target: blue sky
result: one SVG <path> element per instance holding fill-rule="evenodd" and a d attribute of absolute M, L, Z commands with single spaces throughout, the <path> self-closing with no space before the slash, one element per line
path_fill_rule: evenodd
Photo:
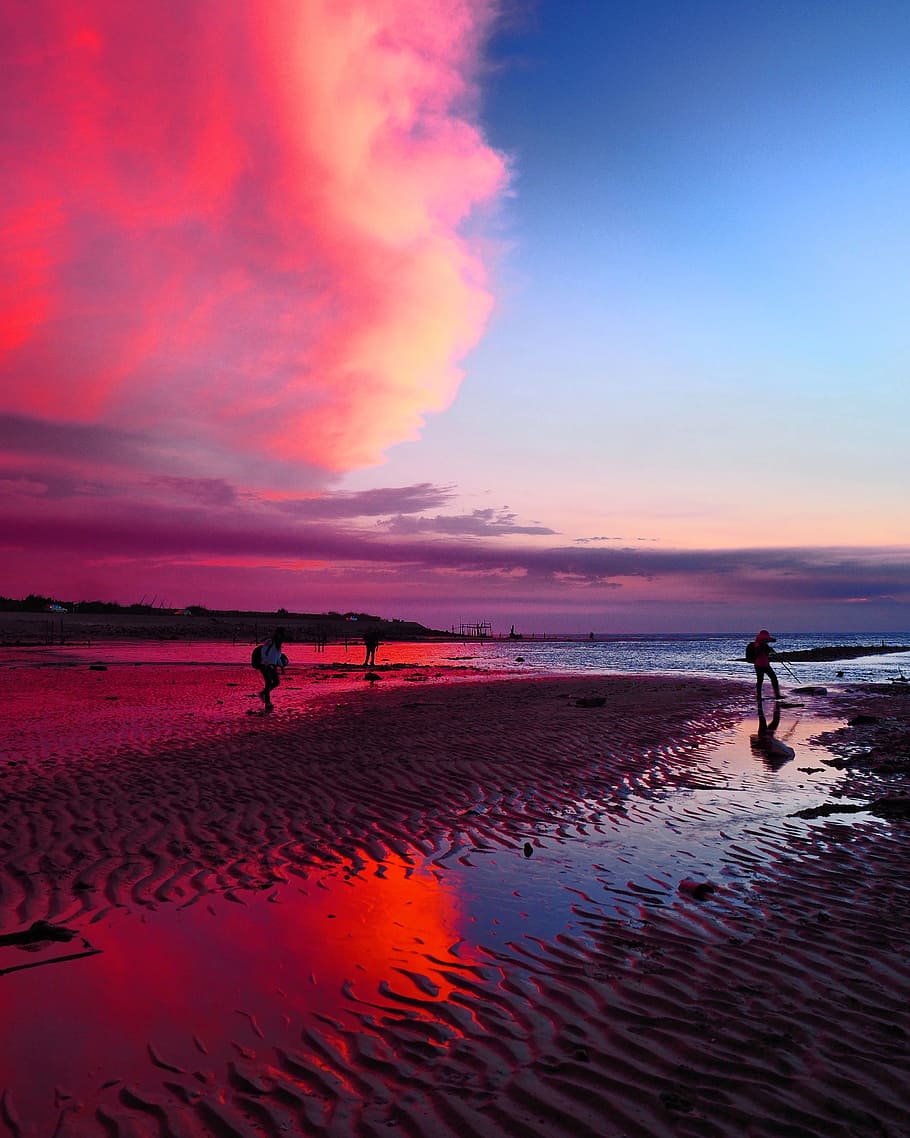
<path fill-rule="evenodd" d="M 547 4 L 530 6 L 493 44 L 493 67 L 484 89 L 484 119 L 491 141 L 512 158 L 512 186 L 498 219 L 504 248 L 498 266 L 498 308 L 452 409 L 429 422 L 421 441 L 390 451 L 388 473 L 404 480 L 432 454 L 436 479 L 453 481 L 473 506 L 488 496 L 574 540 L 604 535 L 648 550 L 904 546 L 909 540 L 904 436 L 908 406 L 905 266 L 908 260 L 910 10 L 895 4 Z M 854 607 L 835 616 L 820 590 L 821 622 L 853 619 Z M 688 621 L 700 610 L 680 598 L 679 620 Z"/>

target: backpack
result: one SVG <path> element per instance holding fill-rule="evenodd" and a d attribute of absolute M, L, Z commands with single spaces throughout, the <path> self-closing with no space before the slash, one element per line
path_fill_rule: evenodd
<path fill-rule="evenodd" d="M 261 667 L 261 659 L 262 645 L 256 645 L 253 650 L 251 656 L 251 665 L 257 669 Z"/>
<path fill-rule="evenodd" d="M 754 663 L 757 655 L 757 646 L 754 640 L 747 644 L 745 651 L 745 660 L 750 663 Z"/>

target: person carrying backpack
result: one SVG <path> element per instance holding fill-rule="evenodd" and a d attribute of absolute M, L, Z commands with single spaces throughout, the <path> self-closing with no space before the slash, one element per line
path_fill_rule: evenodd
<path fill-rule="evenodd" d="M 257 694 L 264 704 L 264 712 L 272 712 L 271 692 L 280 684 L 279 667 L 283 673 L 289 660 L 282 650 L 285 637 L 285 630 L 280 627 L 275 630 L 270 639 L 254 648 L 251 659 L 252 666 L 262 674 L 265 687 Z"/>
<path fill-rule="evenodd" d="M 762 688 L 766 674 L 770 680 L 775 700 L 780 700 L 781 696 L 778 678 L 770 663 L 770 658 L 772 651 L 770 645 L 777 641 L 766 629 L 762 629 L 746 649 L 746 659 L 753 663 L 756 675 L 756 689 L 757 699 L 760 707 L 762 700 Z"/>

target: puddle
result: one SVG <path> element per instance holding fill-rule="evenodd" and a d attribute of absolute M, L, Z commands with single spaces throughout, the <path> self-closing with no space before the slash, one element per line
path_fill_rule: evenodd
<path fill-rule="evenodd" d="M 557 818 L 541 820 L 533 841 L 408 864 L 394 857 L 354 873 L 338 868 L 259 892 L 238 891 L 236 900 L 209 895 L 185 905 L 167 904 L 145 911 L 108 909 L 88 922 L 77 904 L 56 919 L 78 927 L 79 941 L 47 950 L 46 959 L 86 947 L 100 954 L 0 975 L 0 1014 L 5 1028 L 0 1046 L 0 1087 L 12 1089 L 16 1113 L 39 1133 L 53 1133 L 60 1112 L 100 1110 L 127 1086 L 148 1084 L 151 1069 L 185 1103 L 223 1083 L 230 1064 L 270 1060 L 277 1050 L 295 1051 L 314 1022 L 355 1025 L 366 1016 L 407 1015 L 411 1024 L 433 1025 L 438 1040 L 458 1033 L 454 1010 L 443 1015 L 457 973 L 469 970 L 478 984 L 483 950 L 528 937 L 549 941 L 566 932 L 581 936 L 590 919 L 636 919 L 642 907 L 674 904 L 686 879 L 747 886 L 750 875 L 776 857 L 789 835 L 817 824 L 790 817 L 796 810 L 824 802 L 840 776 L 821 762 L 828 752 L 809 745 L 809 738 L 838 725 L 787 709 L 776 735 L 795 752 L 786 761 L 753 748 L 757 723 L 746 721 L 705 752 L 695 788 L 643 797 L 575 802 Z M 5 946 L 0 968 L 41 960 L 40 956 Z M 0 1134 L 12 1114 L 0 1103 Z"/>
<path fill-rule="evenodd" d="M 634 917 L 642 905 L 670 905 L 679 899 L 679 884 L 685 880 L 710 881 L 718 887 L 748 878 L 759 867 L 767 864 L 790 836 L 820 824 L 790 817 L 795 811 L 824 802 L 843 775 L 820 761 L 832 757 L 826 749 L 809 744 L 812 737 L 841 725 L 794 709 L 783 712 L 775 737 L 793 751 L 786 759 L 760 745 L 757 719 L 745 721 L 722 738 L 717 748 L 705 750 L 697 789 L 676 790 L 650 797 L 631 795 L 618 806 L 589 801 L 580 802 L 551 827 L 542 827 L 528 857 L 521 851 L 472 851 L 469 869 L 458 864 L 451 866 L 476 939 L 484 943 L 505 943 L 527 934 L 549 940 L 564 931 L 580 935 L 576 920 L 580 908 L 587 919 L 594 907 L 605 916 Z"/>

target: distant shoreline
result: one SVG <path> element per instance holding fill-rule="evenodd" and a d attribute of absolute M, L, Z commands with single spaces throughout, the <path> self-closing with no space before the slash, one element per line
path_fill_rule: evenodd
<path fill-rule="evenodd" d="M 576 635 L 536 634 L 508 635 L 486 631 L 480 636 L 472 626 L 455 631 L 432 629 L 413 621 L 380 618 L 367 615 L 277 613 L 203 610 L 182 614 L 162 610 L 153 612 L 0 612 L 0 648 L 88 647 L 105 642 L 166 642 L 185 643 L 207 641 L 229 644 L 254 644 L 268 637 L 276 627 L 284 627 L 288 643 L 319 645 L 361 643 L 367 629 L 376 629 L 382 643 L 453 643 L 480 642 L 516 644 L 566 640 L 584 642 L 587 638 Z M 881 643 L 865 645 L 836 644 L 776 653 L 773 658 L 781 663 L 838 661 L 909 652 L 910 645 Z M 599 634 L 596 642 L 625 640 L 627 636 Z M 695 634 L 685 636 L 686 641 L 699 639 Z"/>
<path fill-rule="evenodd" d="M 135 640 L 212 641 L 254 643 L 270 635 L 275 628 L 283 627 L 289 641 L 298 643 L 360 641 L 367 627 L 376 629 L 384 641 L 461 640 L 458 634 L 426 628 L 416 622 L 375 618 L 350 619 L 337 614 L 206 613 L 179 615 L 172 612 L 152 613 L 108 612 L 65 613 L 49 612 L 1 612 L 0 617 L 0 645 L 11 646 L 81 644 L 107 640 Z"/>

